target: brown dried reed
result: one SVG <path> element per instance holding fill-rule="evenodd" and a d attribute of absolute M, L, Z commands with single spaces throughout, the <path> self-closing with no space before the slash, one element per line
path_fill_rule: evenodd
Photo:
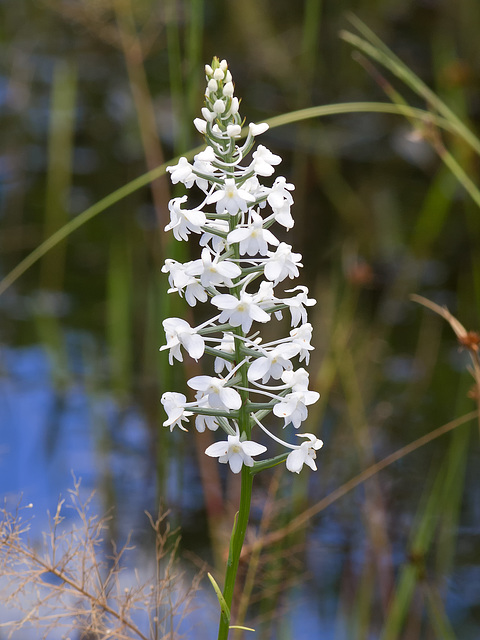
<path fill-rule="evenodd" d="M 11 621 L 0 623 L 0 632 L 7 630 L 8 638 L 17 636 L 19 631 L 28 626 L 37 627 L 40 638 L 57 637 L 69 639 L 73 634 L 82 640 L 125 639 L 150 640 L 176 640 L 180 638 L 179 625 L 191 608 L 191 601 L 198 588 L 201 573 L 188 582 L 178 568 L 177 551 L 180 538 L 177 531 L 172 531 L 164 513 L 155 519 L 147 513 L 155 538 L 155 544 L 151 565 L 152 571 L 148 579 L 141 578 L 137 569 L 127 572 L 127 555 L 133 548 L 128 540 L 119 550 L 114 543 L 109 544 L 104 540 L 110 518 L 92 515 L 92 494 L 86 501 L 80 498 L 80 480 L 74 479 L 74 487 L 69 492 L 69 500 L 61 499 L 40 544 L 35 546 L 28 541 L 30 523 L 24 514 L 33 505 L 19 506 L 12 512 L 4 505 L 0 512 L 0 596 L 3 606 L 12 611 Z M 68 507 L 75 509 L 77 524 L 65 526 L 63 511 Z"/>

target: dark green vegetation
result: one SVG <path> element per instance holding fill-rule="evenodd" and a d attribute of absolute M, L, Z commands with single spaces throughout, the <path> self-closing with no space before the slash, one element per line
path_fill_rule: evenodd
<path fill-rule="evenodd" d="M 2 180 L 0 270 L 3 277 L 68 221 L 138 176 L 202 143 L 191 123 L 202 103 L 203 65 L 215 55 L 229 59 L 247 121 L 260 121 L 317 105 L 360 104 L 318 112 L 303 121 L 272 128 L 262 141 L 284 158 L 281 171 L 295 186 L 294 227 L 287 239 L 303 254 L 305 280 L 318 303 L 311 314 L 316 349 L 310 368 L 313 387 L 323 395 L 306 426 L 324 439 L 317 475 L 294 478 L 271 474 L 271 485 L 260 487 L 253 516 L 266 547 L 247 543 L 246 586 L 238 618 L 252 602 L 246 622 L 264 631 L 258 637 L 294 638 L 475 639 L 480 625 L 478 427 L 474 418 L 398 460 L 323 509 L 319 500 L 394 451 L 477 408 L 467 357 L 445 321 L 410 300 L 413 292 L 447 305 L 467 329 L 477 329 L 480 306 L 479 140 L 474 135 L 480 116 L 480 5 L 473 0 L 455 2 L 307 1 L 301 4 L 271 0 L 156 2 L 151 0 L 54 1 L 1 3 Z M 84 387 L 93 408 L 104 396 L 115 403 L 117 419 L 112 425 L 93 409 L 90 424 L 99 458 L 105 503 L 122 507 L 121 474 L 111 463 L 130 415 L 139 414 L 150 444 L 132 463 L 153 470 L 158 493 L 183 529 L 183 549 L 196 550 L 210 538 L 209 558 L 219 563 L 237 493 L 233 482 L 223 499 L 218 465 L 199 454 L 209 445 L 208 434 L 171 434 L 161 427 L 160 395 L 165 390 L 182 389 L 180 367 L 170 368 L 158 348 L 164 341 L 162 318 L 193 313 L 169 296 L 160 268 L 173 251 L 189 251 L 163 234 L 171 188 L 164 176 L 86 214 L 90 218 L 21 275 L 0 296 L 1 341 L 5 347 L 23 349 L 41 343 L 52 362 L 52 389 L 58 413 L 75 384 Z M 62 424 L 54 410 L 45 447 L 52 453 L 62 440 Z M 405 69 L 362 25 L 348 21 L 346 10 L 355 12 L 406 65 Z M 307 630 L 296 626 L 302 599 L 311 615 Z M 202 483 L 206 507 L 185 497 Z M 283 528 L 310 507 L 297 530 Z M 144 526 L 139 518 L 129 523 L 134 529 Z"/>

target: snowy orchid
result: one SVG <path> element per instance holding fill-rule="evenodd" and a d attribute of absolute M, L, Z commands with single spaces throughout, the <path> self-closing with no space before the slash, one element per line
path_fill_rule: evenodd
<path fill-rule="evenodd" d="M 241 275 L 241 270 L 239 266 L 227 260 L 220 261 L 218 254 L 212 258 L 212 255 L 209 248 L 205 247 L 202 251 L 201 258 L 190 263 L 185 270 L 186 275 L 200 276 L 200 284 L 205 288 L 215 286 L 224 286 L 233 287 L 232 279 L 237 278 Z"/>
<path fill-rule="evenodd" d="M 193 415 L 192 412 L 185 410 L 186 398 L 184 394 L 173 392 L 165 392 L 162 397 L 162 403 L 167 414 L 167 419 L 163 424 L 163 426 L 169 426 L 172 432 L 175 426 L 177 426 L 182 430 L 186 431 L 186 428 L 182 424 L 182 420 L 188 420 L 189 416 Z"/>
<path fill-rule="evenodd" d="M 218 457 L 220 463 L 228 463 L 233 473 L 239 473 L 243 464 L 251 468 L 254 464 L 253 457 L 265 452 L 268 448 L 255 442 L 246 440 L 242 441 L 237 428 L 236 435 L 229 435 L 227 441 L 216 442 L 208 447 L 205 452 L 209 456 L 214 457 Z"/>
<path fill-rule="evenodd" d="M 312 327 L 307 320 L 307 308 L 315 304 L 304 285 L 275 293 L 275 289 L 282 281 L 299 277 L 302 256 L 276 237 L 275 223 L 289 230 L 295 225 L 291 212 L 294 186 L 281 176 L 271 179 L 282 158 L 260 144 L 247 160 L 257 137 L 268 130 L 268 124 L 249 124 L 247 138 L 241 143 L 243 120 L 239 113 L 239 100 L 234 95 L 234 84 L 226 61 L 216 59 L 205 67 L 207 83 L 204 106 L 193 124 L 205 138 L 206 146 L 190 163 L 185 157 L 167 168 L 173 184 L 183 184 L 187 190 L 198 186 L 203 201 L 190 206 L 188 196 L 172 198 L 169 205 L 170 221 L 166 228 L 179 241 L 189 241 L 196 233 L 201 249 L 200 257 L 184 263 L 168 258 L 161 270 L 168 276 L 169 293 L 176 292 L 191 306 L 209 301 L 213 312 L 211 319 L 195 327 L 179 317 L 163 320 L 166 342 L 160 349 L 168 351 L 170 365 L 176 360 L 182 361 L 185 353 L 196 361 L 208 354 L 213 357 L 213 375 L 197 375 L 186 381 L 195 399 L 188 403 L 184 394 L 165 392 L 161 399 L 168 417 L 163 426 L 185 430 L 184 423 L 193 415 L 197 431 L 222 431 L 227 438 L 208 447 L 206 454 L 228 464 L 234 474 L 246 467 L 255 470 L 256 465 L 272 466 L 286 460 L 287 469 L 298 474 L 305 464 L 315 470 L 316 451 L 323 445 L 313 434 L 296 434 L 307 439 L 299 445 L 288 444 L 266 429 L 260 421 L 270 414 L 281 419 L 281 426 L 299 428 L 308 415 L 307 407 L 318 400 L 319 394 L 308 389 L 309 375 L 299 363 L 308 364 L 311 350 Z M 279 320 L 286 309 L 289 313 L 292 327 L 288 336 L 269 342 L 262 342 L 258 329 L 275 318 Z M 258 426 L 273 440 L 287 449 L 288 453 L 256 463 L 253 458 L 267 451 L 266 447 L 251 440 L 252 430 Z"/>
<path fill-rule="evenodd" d="M 234 327 L 241 327 L 244 332 L 248 333 L 254 320 L 263 323 L 270 321 L 270 315 L 263 310 L 255 301 L 254 296 L 242 290 L 239 298 L 234 295 L 228 294 L 220 294 L 213 297 L 211 302 L 222 311 L 219 318 L 220 322 L 229 322 Z"/>
<path fill-rule="evenodd" d="M 203 356 L 205 347 L 205 339 L 195 331 L 186 321 L 179 318 L 167 318 L 162 323 L 166 334 L 167 344 L 161 347 L 160 350 L 170 349 L 169 359 L 169 363 L 173 365 L 173 358 L 183 361 L 180 345 L 182 345 L 193 359 L 197 360 Z"/>
<path fill-rule="evenodd" d="M 316 451 L 320 449 L 323 445 L 323 441 L 317 438 L 311 433 L 295 434 L 308 439 L 302 443 L 299 448 L 294 449 L 288 456 L 286 462 L 286 466 L 288 470 L 298 474 L 305 464 L 315 471 L 317 469 L 315 461 L 316 457 Z"/>

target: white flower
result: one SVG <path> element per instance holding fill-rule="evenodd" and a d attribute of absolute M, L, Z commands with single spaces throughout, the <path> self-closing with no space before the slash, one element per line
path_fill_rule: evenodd
<path fill-rule="evenodd" d="M 287 183 L 285 177 L 279 175 L 275 180 L 270 190 L 267 200 L 271 207 L 275 211 L 283 207 L 286 201 L 289 205 L 293 204 L 293 198 L 289 192 L 295 189 L 294 184 Z"/>
<path fill-rule="evenodd" d="M 202 397 L 206 398 L 210 407 L 214 409 L 227 410 L 231 409 L 236 411 L 240 408 L 242 403 L 240 395 L 235 389 L 225 386 L 227 381 L 223 379 L 204 375 L 192 377 L 187 383 L 189 387 L 200 392 Z"/>
<path fill-rule="evenodd" d="M 290 370 L 283 372 L 281 376 L 283 382 L 291 388 L 293 392 L 301 392 L 308 391 L 309 377 L 309 373 L 303 368 L 294 371 Z"/>
<path fill-rule="evenodd" d="M 163 424 L 163 426 L 169 426 L 172 432 L 175 426 L 177 426 L 182 430 L 187 431 L 182 424 L 182 420 L 188 420 L 189 416 L 193 415 L 193 413 L 185 410 L 186 398 L 184 394 L 173 392 L 165 392 L 162 396 L 161 401 L 165 411 L 167 414 L 167 419 Z"/>
<path fill-rule="evenodd" d="M 235 343 L 234 338 L 232 334 L 224 333 L 223 338 L 221 342 L 215 349 L 216 349 L 229 354 L 235 354 Z M 228 360 L 225 359 L 220 356 L 216 356 L 214 363 L 214 369 L 215 373 L 220 374 L 223 370 L 226 367 L 229 372 L 232 368 L 232 363 Z"/>
<path fill-rule="evenodd" d="M 214 78 L 212 78 L 208 81 L 207 86 L 209 93 L 214 93 L 218 91 L 218 84 L 216 79 Z"/>
<path fill-rule="evenodd" d="M 166 334 L 167 344 L 161 347 L 160 350 L 169 349 L 169 362 L 171 366 L 175 357 L 178 361 L 183 361 L 180 345 L 182 345 L 193 359 L 197 360 L 204 355 L 205 343 L 204 338 L 195 331 L 185 320 L 178 318 L 167 318 L 162 323 Z"/>
<path fill-rule="evenodd" d="M 287 230 L 291 229 L 294 225 L 294 220 L 290 212 L 290 205 L 285 200 L 285 205 L 275 211 L 275 220 L 280 224 L 286 228 Z"/>
<path fill-rule="evenodd" d="M 167 293 L 177 292 L 181 295 L 184 293 L 187 303 L 192 307 L 196 305 L 197 300 L 201 302 L 205 302 L 208 296 L 203 286 L 192 276 L 187 275 L 185 272 L 190 263 L 183 264 L 171 259 L 167 259 L 161 271 L 169 274 L 169 282 L 172 287 Z"/>
<path fill-rule="evenodd" d="M 219 308 L 222 312 L 219 319 L 220 323 L 227 322 L 235 327 L 240 326 L 245 333 L 249 331 L 254 320 L 264 323 L 270 321 L 270 315 L 262 309 L 255 301 L 254 296 L 242 291 L 239 298 L 229 294 L 221 294 L 214 296 L 211 300 L 212 304 Z"/>
<path fill-rule="evenodd" d="M 275 252 L 267 251 L 269 258 L 265 265 L 264 273 L 266 278 L 271 281 L 275 285 L 282 281 L 287 277 L 291 279 L 299 276 L 299 267 L 303 266 L 300 261 L 302 257 L 300 253 L 294 253 L 291 251 L 292 247 L 282 241 Z"/>
<path fill-rule="evenodd" d="M 232 98 L 234 93 L 234 87 L 233 82 L 229 81 L 224 84 L 223 89 L 223 95 L 228 98 Z"/>
<path fill-rule="evenodd" d="M 298 346 L 291 344 L 281 344 L 274 348 L 264 356 L 255 359 L 250 366 L 247 374 L 249 381 L 255 381 L 262 378 L 262 383 L 266 383 L 270 377 L 279 380 L 283 373 L 293 368 L 290 359 L 296 355 L 299 351 Z"/>
<path fill-rule="evenodd" d="M 286 466 L 289 471 L 299 474 L 305 463 L 313 470 L 317 470 L 315 461 L 316 457 L 316 451 L 323 447 L 323 441 L 317 438 L 312 433 L 304 433 L 295 435 L 309 439 L 303 443 L 289 454 L 286 461 Z"/>
<path fill-rule="evenodd" d="M 215 119 L 216 115 L 215 113 L 211 112 L 208 108 L 204 107 L 201 110 L 203 116 L 206 121 L 211 123 Z"/>
<path fill-rule="evenodd" d="M 209 183 L 207 179 L 196 174 L 202 174 L 205 176 L 215 176 L 216 171 L 212 164 L 216 158 L 212 147 L 208 146 L 205 149 L 194 156 L 193 170 L 196 177 L 196 185 L 206 194 L 209 190 Z"/>
<path fill-rule="evenodd" d="M 225 103 L 223 100 L 219 99 L 217 100 L 216 100 L 213 106 L 214 112 L 219 115 L 222 114 L 225 110 Z"/>
<path fill-rule="evenodd" d="M 277 301 L 274 295 L 274 288 L 272 282 L 262 281 L 256 294 L 254 294 L 254 300 L 257 304 L 270 305 Z"/>
<path fill-rule="evenodd" d="M 294 189 L 294 185 L 290 183 L 286 183 L 286 179 L 283 177 L 278 177 L 275 181 L 267 197 L 267 201 L 271 207 L 275 215 L 275 220 L 287 229 L 294 227 L 294 221 L 290 213 L 290 208 L 293 203 L 293 198 L 289 192 Z"/>
<path fill-rule="evenodd" d="M 267 193 L 268 193 L 268 189 L 264 188 L 259 182 L 258 178 L 254 174 L 244 182 L 243 186 L 246 191 L 254 196 L 256 200 L 260 199 L 262 197 Z M 265 207 L 265 202 L 259 203 L 259 207 Z"/>
<path fill-rule="evenodd" d="M 168 273 L 168 280 L 171 287 L 175 290 L 181 290 L 187 285 L 191 278 L 185 274 L 186 265 L 172 259 L 166 259 L 164 265 L 161 270 L 164 273 Z"/>
<path fill-rule="evenodd" d="M 288 293 L 297 291 L 301 292 L 292 298 L 282 299 L 282 302 L 289 307 L 291 315 L 291 326 L 296 327 L 301 321 L 304 325 L 307 320 L 307 314 L 305 306 L 312 306 L 316 304 L 316 300 L 307 298 L 308 288 L 304 286 L 298 286 L 294 288 L 286 291 Z"/>
<path fill-rule="evenodd" d="M 308 417 L 308 411 L 306 406 L 314 403 L 318 400 L 320 396 L 317 392 L 309 391 L 299 391 L 288 394 L 278 403 L 273 406 L 273 413 L 279 417 L 284 418 L 284 428 L 291 422 L 294 428 L 299 428 L 301 423 Z"/>
<path fill-rule="evenodd" d="M 206 292 L 204 288 L 193 277 L 190 282 L 186 286 L 184 292 L 186 302 L 192 307 L 196 306 L 197 299 L 201 303 L 206 302 L 208 297 Z"/>
<path fill-rule="evenodd" d="M 177 165 L 167 167 L 166 171 L 171 173 L 171 180 L 174 185 L 180 182 L 185 185 L 189 189 L 193 185 L 196 179 L 192 166 L 185 157 L 181 157 Z"/>
<path fill-rule="evenodd" d="M 229 110 L 225 116 L 225 117 L 229 117 L 233 116 L 238 113 L 239 107 L 239 100 L 237 97 L 233 97 L 231 101 L 231 105 Z"/>
<path fill-rule="evenodd" d="M 252 256 L 257 254 L 266 255 L 268 250 L 268 244 L 279 245 L 279 240 L 269 230 L 263 228 L 263 218 L 257 213 L 251 212 L 251 222 L 245 227 L 236 229 L 230 232 L 227 237 L 228 244 L 239 243 L 240 252 Z"/>
<path fill-rule="evenodd" d="M 260 135 L 264 133 L 269 129 L 269 125 L 266 123 L 262 123 L 258 124 L 250 123 L 249 126 L 249 130 L 251 134 L 251 135 L 256 136 Z"/>
<path fill-rule="evenodd" d="M 220 236 L 216 235 L 215 231 L 223 233 L 228 233 L 228 222 L 223 220 L 217 220 L 213 222 L 209 220 L 206 226 L 210 231 L 205 231 L 202 235 L 199 242 L 200 246 L 205 246 L 210 243 L 213 251 L 216 254 L 221 254 L 225 249 L 227 240 Z"/>
<path fill-rule="evenodd" d="M 211 457 L 218 457 L 220 463 L 226 463 L 228 462 L 233 473 L 239 473 L 244 464 L 249 467 L 253 466 L 254 462 L 252 457 L 262 454 L 268 449 L 264 446 L 249 440 L 241 441 L 237 428 L 237 435 L 229 435 L 227 441 L 218 442 L 211 445 L 206 449 L 205 453 Z"/>
<path fill-rule="evenodd" d="M 228 125 L 227 128 L 227 135 L 231 138 L 237 138 L 241 137 L 241 126 L 236 124 L 232 124 L 234 125 Z"/>
<path fill-rule="evenodd" d="M 200 171 L 202 166 L 204 170 L 205 169 L 209 169 L 205 173 L 210 173 L 213 169 L 212 164 L 216 159 L 215 152 L 211 146 L 207 146 L 207 147 L 194 156 L 194 168 Z"/>
<path fill-rule="evenodd" d="M 281 157 L 272 153 L 269 149 L 262 145 L 259 145 L 256 151 L 252 154 L 253 160 L 249 168 L 253 170 L 258 175 L 265 176 L 267 177 L 272 175 L 275 171 L 273 167 L 281 162 Z"/>
<path fill-rule="evenodd" d="M 216 212 L 219 214 L 223 214 L 225 210 L 231 215 L 235 215 L 240 211 L 246 212 L 248 208 L 247 202 L 252 202 L 256 199 L 244 189 L 237 189 L 234 178 L 225 178 L 223 189 L 221 188 L 213 192 L 207 199 L 207 204 L 216 203 Z"/>
<path fill-rule="evenodd" d="M 229 287 L 233 287 L 232 278 L 238 278 L 241 274 L 241 270 L 239 266 L 227 260 L 219 261 L 219 255 L 216 255 L 212 262 L 212 256 L 210 251 L 207 247 L 202 250 L 201 259 L 192 261 L 185 271 L 187 275 L 200 275 L 200 281 L 203 287 L 208 287 L 212 286 L 225 285 Z"/>
<path fill-rule="evenodd" d="M 203 433 L 207 427 L 210 431 L 215 431 L 218 429 L 219 425 L 217 421 L 215 416 L 204 415 L 202 414 L 198 414 L 195 419 L 195 426 L 198 432 Z"/>
<path fill-rule="evenodd" d="M 190 232 L 201 233 L 201 226 L 205 224 L 206 220 L 205 214 L 201 211 L 197 209 L 189 210 L 185 209 L 181 209 L 181 204 L 187 200 L 187 196 L 172 199 L 169 203 L 170 217 L 170 223 L 165 227 L 165 231 L 173 230 L 175 239 L 180 240 L 187 240 Z"/>
<path fill-rule="evenodd" d="M 291 330 L 290 333 L 293 343 L 299 346 L 299 361 L 305 360 L 306 364 L 309 365 L 310 355 L 309 351 L 315 348 L 310 344 L 313 330 L 311 323 L 306 323 L 298 327 Z"/>
<path fill-rule="evenodd" d="M 206 121 L 199 118 L 195 118 L 193 122 L 195 127 L 201 134 L 205 134 L 207 125 Z"/>

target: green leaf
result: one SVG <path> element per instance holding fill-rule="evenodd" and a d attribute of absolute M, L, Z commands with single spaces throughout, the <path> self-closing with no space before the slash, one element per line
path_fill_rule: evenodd
<path fill-rule="evenodd" d="M 213 576 L 209 573 L 206 573 L 214 589 L 218 599 L 220 606 L 222 614 L 226 619 L 229 624 L 230 620 L 230 610 L 218 585 Z"/>

